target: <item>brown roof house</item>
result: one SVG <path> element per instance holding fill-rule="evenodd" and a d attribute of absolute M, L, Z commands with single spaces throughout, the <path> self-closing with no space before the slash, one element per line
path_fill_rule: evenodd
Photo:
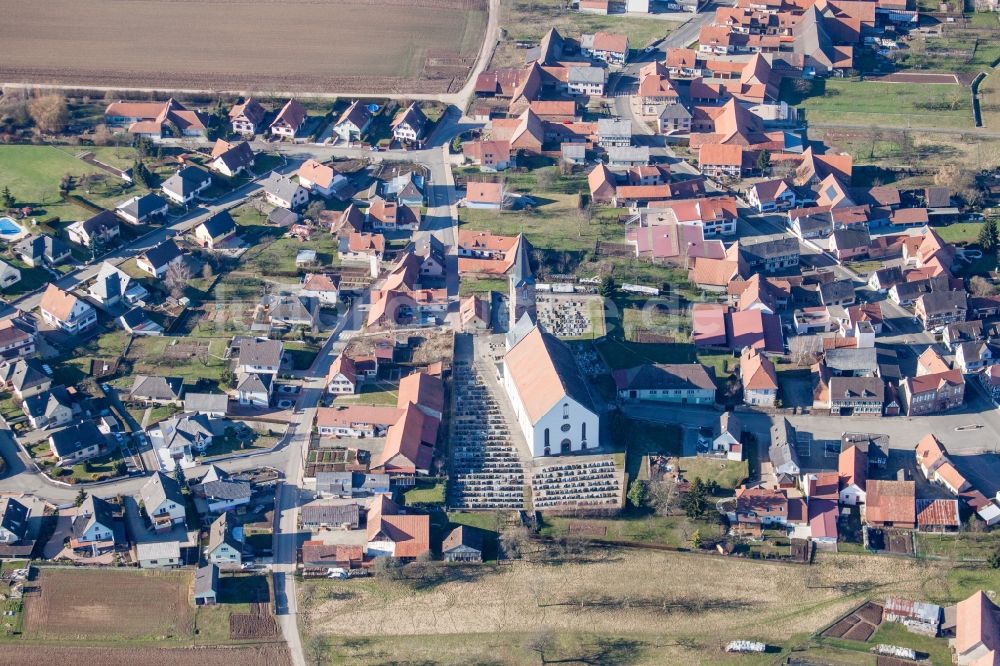
<path fill-rule="evenodd" d="M 502 183 L 472 182 L 468 182 L 467 187 L 465 201 L 466 207 L 476 209 L 487 209 L 498 210 L 502 209 L 504 201 L 504 188 Z"/>
<path fill-rule="evenodd" d="M 748 347 L 743 350 L 740 359 L 740 376 L 744 393 L 743 400 L 745 404 L 767 407 L 773 407 L 777 399 L 779 386 L 774 365 L 771 360 L 756 349 Z"/>
<path fill-rule="evenodd" d="M 282 138 L 293 139 L 297 136 L 304 125 L 307 117 L 307 111 L 300 103 L 291 98 L 282 108 L 270 125 L 270 133 L 275 136 Z"/>
<path fill-rule="evenodd" d="M 620 398 L 627 400 L 647 400 L 682 404 L 711 405 L 715 403 L 716 387 L 712 372 L 703 365 L 693 364 L 649 364 L 627 369 L 614 371 L 613 376 Z"/>
<path fill-rule="evenodd" d="M 367 131 L 371 124 L 373 116 L 368 109 L 368 105 L 356 100 L 341 114 L 334 126 L 334 133 L 343 141 L 347 142 L 358 141 Z"/>
<path fill-rule="evenodd" d="M 129 134 L 158 138 L 174 136 L 174 128 L 183 136 L 204 136 L 207 130 L 207 116 L 197 111 L 191 111 L 175 100 L 171 98 L 164 102 L 133 102 L 119 101 L 110 103 L 105 111 L 105 121 L 110 126 L 127 126 Z"/>
<path fill-rule="evenodd" d="M 980 590 L 957 604 L 955 608 L 955 638 L 950 640 L 955 662 L 960 666 L 995 666 L 1000 663 L 1000 608 Z"/>
<path fill-rule="evenodd" d="M 482 562 L 483 554 L 483 544 L 480 532 L 474 528 L 460 525 L 451 531 L 442 543 L 442 558 L 447 562 Z"/>
<path fill-rule="evenodd" d="M 405 144 L 416 143 L 422 140 L 430 124 L 427 118 L 416 103 L 411 103 L 406 109 L 399 112 L 391 123 L 392 135 L 395 140 Z"/>
<path fill-rule="evenodd" d="M 257 100 L 250 97 L 243 102 L 233 106 L 229 113 L 229 117 L 232 127 L 234 133 L 242 135 L 255 135 L 261 130 L 261 126 L 266 115 L 266 111 Z"/>

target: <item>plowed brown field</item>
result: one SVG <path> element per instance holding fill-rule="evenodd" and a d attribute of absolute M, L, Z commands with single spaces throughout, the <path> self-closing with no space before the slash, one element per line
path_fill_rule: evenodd
<path fill-rule="evenodd" d="M 372 0 L 206 0 L 47 0 L 43 2 L 0 0 L 0 82 L 195 90 L 307 91 L 316 92 L 445 92 L 462 87 L 479 50 L 486 24 L 486 0 L 389 0 L 377 3 Z"/>
<path fill-rule="evenodd" d="M 96 641 L 157 640 L 189 636 L 192 630 L 193 612 L 188 600 L 188 592 L 191 576 L 190 572 L 148 572 L 97 570 L 45 569 L 34 584 L 39 589 L 26 597 L 25 635 L 30 638 L 71 639 Z"/>

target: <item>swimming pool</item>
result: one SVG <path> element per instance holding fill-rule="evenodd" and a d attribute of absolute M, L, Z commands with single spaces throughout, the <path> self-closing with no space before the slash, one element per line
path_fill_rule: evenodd
<path fill-rule="evenodd" d="M 0 220 L 0 238 L 7 240 L 17 239 L 25 233 L 24 229 L 12 219 L 8 217 L 2 217 Z"/>

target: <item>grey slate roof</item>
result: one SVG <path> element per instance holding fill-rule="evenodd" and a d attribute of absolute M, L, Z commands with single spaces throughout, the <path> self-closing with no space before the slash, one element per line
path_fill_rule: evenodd
<path fill-rule="evenodd" d="M 170 177 L 161 185 L 163 190 L 175 193 L 183 197 L 187 197 L 207 181 L 211 182 L 211 175 L 207 172 L 199 168 L 192 166 L 186 166 Z"/>
<path fill-rule="evenodd" d="M 208 552 L 214 551 L 224 543 L 239 552 L 241 551 L 241 544 L 237 541 L 228 524 L 228 514 L 222 513 L 210 526 L 209 533 Z"/>
<path fill-rule="evenodd" d="M 82 505 L 78 508 L 77 513 L 73 520 L 73 533 L 75 538 L 80 539 L 92 525 L 96 523 L 112 530 L 117 543 L 121 526 L 119 520 L 115 516 L 115 507 L 109 502 L 92 495 L 88 495 Z"/>
<path fill-rule="evenodd" d="M 850 279 L 845 279 L 821 284 L 819 288 L 820 295 L 823 303 L 827 304 L 845 300 L 853 300 L 855 297 L 855 291 L 853 283 Z"/>
<path fill-rule="evenodd" d="M 154 268 L 160 268 L 168 264 L 182 254 L 179 248 L 173 240 L 167 240 L 145 251 L 142 256 L 144 256 Z"/>
<path fill-rule="evenodd" d="M 346 524 L 358 526 L 360 518 L 359 505 L 353 502 L 340 504 L 320 503 L 313 502 L 302 506 L 300 510 L 300 517 L 304 525 L 315 525 L 322 524 L 335 525 Z"/>
<path fill-rule="evenodd" d="M 50 442 L 56 453 L 61 458 L 70 455 L 95 444 L 100 445 L 104 444 L 105 440 L 103 435 L 92 421 L 86 421 L 71 425 L 50 435 Z"/>
<path fill-rule="evenodd" d="M 68 245 L 61 240 L 45 234 L 30 237 L 18 243 L 15 247 L 15 251 L 19 254 L 26 256 L 32 259 L 35 264 L 43 258 L 47 261 L 53 261 L 57 258 L 62 257 L 70 253 L 70 249 Z"/>
<path fill-rule="evenodd" d="M 606 80 L 606 73 L 604 69 L 600 67 L 582 66 L 570 66 L 568 70 L 568 80 L 569 84 L 578 83 L 595 84 L 599 83 L 603 84 Z"/>
<path fill-rule="evenodd" d="M 134 379 L 130 394 L 130 399 L 173 400 L 179 400 L 183 392 L 183 379 L 179 377 L 172 377 L 137 375 Z"/>
<path fill-rule="evenodd" d="M 771 427 L 771 442 L 768 452 L 769 459 L 776 469 L 790 462 L 799 467 L 798 457 L 795 448 L 797 440 L 796 430 L 785 417 L 781 417 L 779 421 Z"/>
<path fill-rule="evenodd" d="M 825 363 L 828 368 L 837 372 L 857 372 L 874 373 L 878 368 L 876 348 L 838 348 L 829 350 L 825 353 Z"/>
<path fill-rule="evenodd" d="M 967 294 L 963 291 L 933 291 L 920 297 L 924 310 L 928 314 L 936 314 L 967 309 Z"/>
<path fill-rule="evenodd" d="M 142 487 L 139 493 L 148 513 L 168 500 L 183 506 L 185 502 L 179 484 L 175 479 L 157 471 Z"/>
<path fill-rule="evenodd" d="M 705 366 L 695 363 L 689 364 L 648 364 L 634 367 L 630 369 L 614 371 L 613 375 L 618 390 L 659 390 L 663 389 L 698 390 L 708 390 L 715 391 L 716 386 L 711 373 Z"/>
<path fill-rule="evenodd" d="M 10 380 L 13 387 L 21 392 L 40 386 L 51 384 L 51 378 L 45 371 L 41 362 L 36 359 L 20 359 L 13 367 L 13 372 Z"/>
<path fill-rule="evenodd" d="M 27 528 L 28 509 L 17 500 L 9 497 L 0 499 L 0 527 L 16 535 L 20 538 L 24 538 Z"/>
<path fill-rule="evenodd" d="M 220 211 L 208 219 L 201 223 L 211 238 L 215 239 L 226 235 L 234 231 L 236 227 L 236 224 L 228 211 Z"/>
<path fill-rule="evenodd" d="M 184 408 L 186 411 L 202 413 L 225 413 L 228 408 L 229 395 L 222 393 L 185 393 Z"/>
<path fill-rule="evenodd" d="M 882 379 L 878 377 L 831 377 L 829 390 L 831 402 L 842 400 L 859 400 L 882 403 L 884 401 L 885 385 Z"/>
<path fill-rule="evenodd" d="M 221 479 L 203 483 L 198 486 L 199 492 L 209 499 L 226 500 L 233 500 L 246 499 L 250 498 L 252 493 L 250 482 L 234 481 Z"/>
<path fill-rule="evenodd" d="M 293 181 L 288 177 L 273 171 L 272 171 L 262 185 L 265 192 L 274 196 L 284 201 L 292 201 L 296 191 L 300 188 L 299 184 Z"/>
<path fill-rule="evenodd" d="M 142 196 L 134 197 L 123 203 L 118 206 L 117 210 L 127 214 L 132 217 L 141 220 L 155 211 L 161 210 L 167 203 L 165 199 L 158 195 L 153 193 L 148 193 Z"/>
<path fill-rule="evenodd" d="M 23 404 L 24 411 L 34 419 L 44 417 L 51 418 L 57 409 L 62 406 L 72 409 L 74 403 L 65 387 L 61 386 L 56 386 L 48 390 L 30 397 L 25 400 Z"/>
<path fill-rule="evenodd" d="M 260 339 L 244 336 L 236 336 L 230 345 L 230 355 L 238 360 L 240 365 L 269 366 L 275 366 L 280 365 L 283 351 L 283 344 L 279 340 Z"/>
<path fill-rule="evenodd" d="M 215 563 L 210 563 L 197 569 L 195 575 L 194 596 L 197 598 L 209 596 L 215 597 L 217 593 L 219 574 L 219 568 Z"/>

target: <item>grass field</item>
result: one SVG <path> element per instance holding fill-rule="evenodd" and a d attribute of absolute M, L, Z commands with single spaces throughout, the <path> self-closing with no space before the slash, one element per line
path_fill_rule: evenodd
<path fill-rule="evenodd" d="M 700 478 L 706 482 L 715 480 L 721 488 L 734 489 L 746 480 L 748 473 L 748 461 L 733 461 L 704 457 L 687 457 L 680 459 L 679 466 L 685 478 L 692 481 L 696 478 Z"/>
<path fill-rule="evenodd" d="M 816 82 L 813 91 L 805 96 L 793 92 L 791 79 L 786 79 L 782 87 L 782 99 L 803 109 L 809 122 L 841 123 L 865 127 L 872 125 L 896 127 L 925 126 L 970 129 L 974 126 L 971 109 L 971 99 L 968 89 L 956 85 L 892 83 L 830 79 Z"/>
<path fill-rule="evenodd" d="M 230 666 L 235 663 L 244 666 L 284 666 L 291 663 L 286 647 L 280 644 L 273 644 L 233 647 L 163 648 L 151 647 L 99 647 L 9 644 L 4 646 L 3 655 L 0 659 L 4 664 L 34 664 L 38 666 L 55 666 L 67 664 L 99 664 L 103 666 L 133 666 L 137 664 L 156 664 L 160 666 L 187 666 L 195 662 L 200 666 Z"/>
<path fill-rule="evenodd" d="M 947 225 L 934 226 L 934 231 L 946 242 L 955 245 L 957 244 L 962 245 L 976 243 L 984 222 L 964 222 Z"/>
<path fill-rule="evenodd" d="M 538 2 L 519 1 L 501 4 L 501 23 L 508 32 L 508 40 L 500 44 L 493 62 L 494 66 L 523 65 L 523 52 L 518 50 L 514 43 L 520 41 L 537 42 L 549 28 L 556 28 L 563 35 L 577 39 L 581 34 L 599 31 L 608 31 L 628 35 L 631 49 L 641 49 L 648 44 L 669 34 L 679 24 L 668 21 L 638 18 L 619 15 L 602 16 L 585 14 L 567 8 L 565 3 L 554 0 L 542 0 Z"/>
<path fill-rule="evenodd" d="M 18 206 L 30 206 L 39 210 L 34 214 L 39 220 L 54 216 L 66 221 L 85 219 L 93 214 L 79 205 L 61 200 L 59 189 L 60 182 L 64 175 L 69 174 L 75 177 L 102 173 L 97 168 L 77 159 L 66 149 L 50 146 L 6 145 L 0 147 L 0 188 L 8 186 Z"/>
<path fill-rule="evenodd" d="M 974 586 L 1000 590 L 1000 572 L 986 570 L 966 571 L 942 564 L 870 556 L 820 555 L 813 566 L 803 567 L 708 556 L 648 552 L 591 550 L 584 562 L 516 562 L 508 566 L 457 570 L 453 581 L 430 578 L 396 581 L 377 578 L 351 582 L 321 581 L 306 583 L 304 593 L 306 645 L 328 650 L 319 663 L 373 664 L 398 662 L 448 664 L 486 663 L 538 664 L 540 646 L 547 662 L 642 664 L 773 664 L 783 660 L 774 652 L 758 658 L 727 656 L 722 648 L 734 638 L 758 639 L 785 651 L 811 642 L 808 637 L 865 599 L 895 595 L 946 604 L 968 595 Z"/>
<path fill-rule="evenodd" d="M 137 3 L 124 12 L 116 0 L 94 0 L 82 14 L 65 0 L 57 0 L 31 10 L 24 3 L 2 0 L 0 10 L 6 19 L 0 29 L 6 55 L 0 63 L 0 75 L 6 81 L 137 87 L 173 87 L 203 89 L 342 91 L 402 92 L 406 82 L 424 79 L 423 92 L 445 92 L 463 85 L 480 46 L 486 18 L 485 3 L 478 0 L 428 0 L 421 2 L 370 3 L 363 0 L 341 3 L 317 3 L 299 0 L 240 5 L 239 12 L 226 0 L 197 3 L 180 3 L 163 0 Z M 109 24 L 120 35 L 142 35 L 141 39 L 106 39 Z M 372 44 L 378 44 L 378 57 L 373 57 Z M 147 29 L 154 21 L 158 30 Z"/>

